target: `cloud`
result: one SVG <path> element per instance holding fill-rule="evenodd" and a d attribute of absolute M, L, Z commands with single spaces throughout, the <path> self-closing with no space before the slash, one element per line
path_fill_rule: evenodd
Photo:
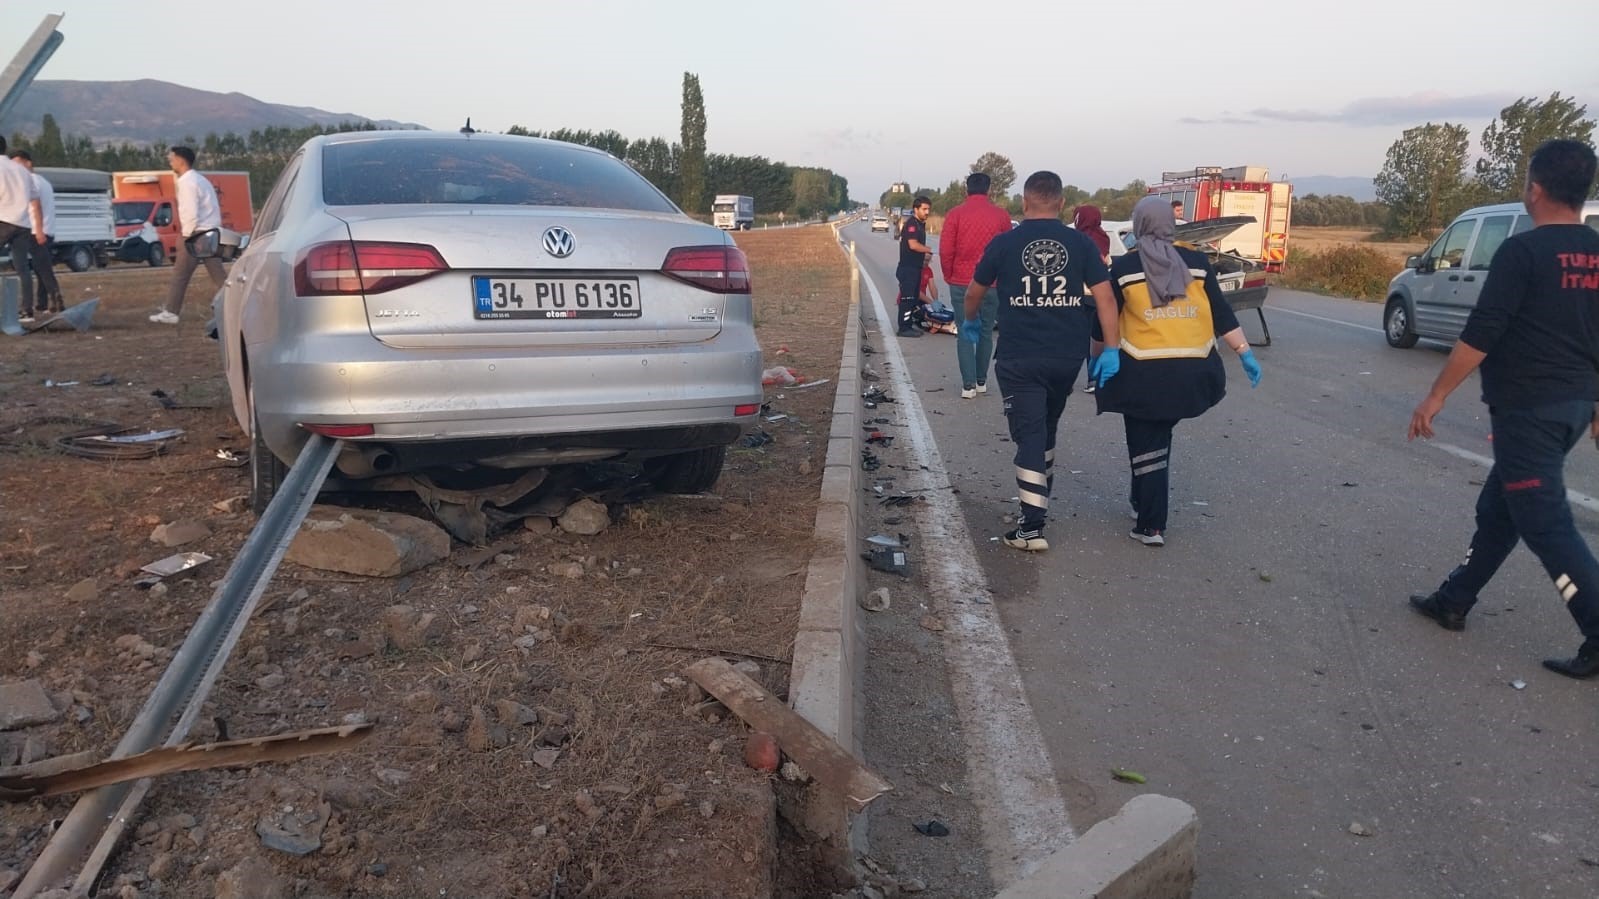
<path fill-rule="evenodd" d="M 1508 94 L 1488 94 L 1453 96 L 1437 92 L 1424 92 L 1400 97 L 1375 97 L 1358 99 L 1335 111 L 1260 108 L 1251 111 L 1252 115 L 1269 121 L 1297 123 L 1336 123 L 1362 127 L 1374 126 L 1414 125 L 1426 121 L 1486 120 L 1497 116 L 1504 107 L 1515 101 L 1516 97 Z"/>
<path fill-rule="evenodd" d="M 1192 117 L 1183 117 L 1178 119 L 1179 124 L 1207 126 L 1219 125 L 1224 126 L 1248 126 L 1261 124 L 1257 119 L 1243 118 L 1224 113 L 1217 118 L 1207 119 Z"/>
<path fill-rule="evenodd" d="M 876 149 L 883 141 L 883 133 L 873 130 L 858 130 L 852 127 L 846 127 L 826 130 L 816 133 L 815 137 L 820 144 L 830 150 L 852 152 Z"/>

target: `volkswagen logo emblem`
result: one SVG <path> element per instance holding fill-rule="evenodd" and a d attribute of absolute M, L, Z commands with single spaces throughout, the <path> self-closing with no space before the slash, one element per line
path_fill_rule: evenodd
<path fill-rule="evenodd" d="M 545 230 L 542 236 L 542 246 L 551 255 L 557 258 L 565 258 L 571 255 L 575 248 L 575 241 L 573 235 L 566 228 L 559 226 L 554 226 Z"/>

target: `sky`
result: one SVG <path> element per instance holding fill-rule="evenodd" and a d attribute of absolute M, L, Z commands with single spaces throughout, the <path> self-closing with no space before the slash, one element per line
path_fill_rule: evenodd
<path fill-rule="evenodd" d="M 1465 0 L 1443 9 L 1417 0 L 1249 3 L 1122 2 L 807 0 L 797 3 L 672 0 L 457 0 L 445 3 L 412 0 L 130 5 L 123 0 L 0 0 L 0 59 L 9 60 L 46 13 L 64 13 L 64 43 L 38 77 L 71 80 L 160 80 L 279 103 L 454 130 L 469 116 L 477 129 L 614 129 L 627 136 L 678 139 L 683 72 L 698 74 L 706 102 L 708 150 L 827 167 L 848 178 L 854 199 L 873 201 L 894 180 L 935 188 L 961 178 L 986 150 L 1009 156 L 1021 178 L 1045 167 L 1089 190 L 1201 165 L 1265 165 L 1274 178 L 1317 175 L 1373 176 L 1405 127 L 1443 120 L 1468 125 L 1474 135 L 1517 96 L 1573 95 L 1599 117 L 1599 69 L 1581 41 L 1563 37 L 1562 23 L 1587 23 L 1564 0 L 1521 0 L 1513 5 Z"/>

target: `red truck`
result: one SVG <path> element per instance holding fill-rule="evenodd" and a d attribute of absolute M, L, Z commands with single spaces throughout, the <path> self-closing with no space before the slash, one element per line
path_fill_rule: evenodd
<path fill-rule="evenodd" d="M 112 177 L 113 207 L 117 239 L 125 245 L 116 257 L 128 261 L 139 261 L 127 252 L 139 253 L 150 266 L 160 266 L 177 253 L 183 238 L 177 211 L 176 176 L 171 170 L 115 172 Z M 201 172 L 216 190 L 222 221 L 222 256 L 229 259 L 241 249 L 253 227 L 253 212 L 249 172 Z M 159 237 L 152 242 L 146 225 Z"/>

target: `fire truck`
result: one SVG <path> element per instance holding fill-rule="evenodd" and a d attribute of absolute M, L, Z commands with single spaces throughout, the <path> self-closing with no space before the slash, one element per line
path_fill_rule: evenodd
<path fill-rule="evenodd" d="M 1198 167 L 1188 171 L 1162 172 L 1161 183 L 1147 188 L 1150 194 L 1183 203 L 1185 220 L 1198 221 L 1235 216 L 1252 216 L 1256 222 L 1240 228 L 1229 236 L 1220 249 L 1263 264 L 1267 271 L 1280 271 L 1285 259 L 1291 212 L 1291 183 L 1270 181 L 1267 168 L 1254 166 L 1230 167 Z"/>

